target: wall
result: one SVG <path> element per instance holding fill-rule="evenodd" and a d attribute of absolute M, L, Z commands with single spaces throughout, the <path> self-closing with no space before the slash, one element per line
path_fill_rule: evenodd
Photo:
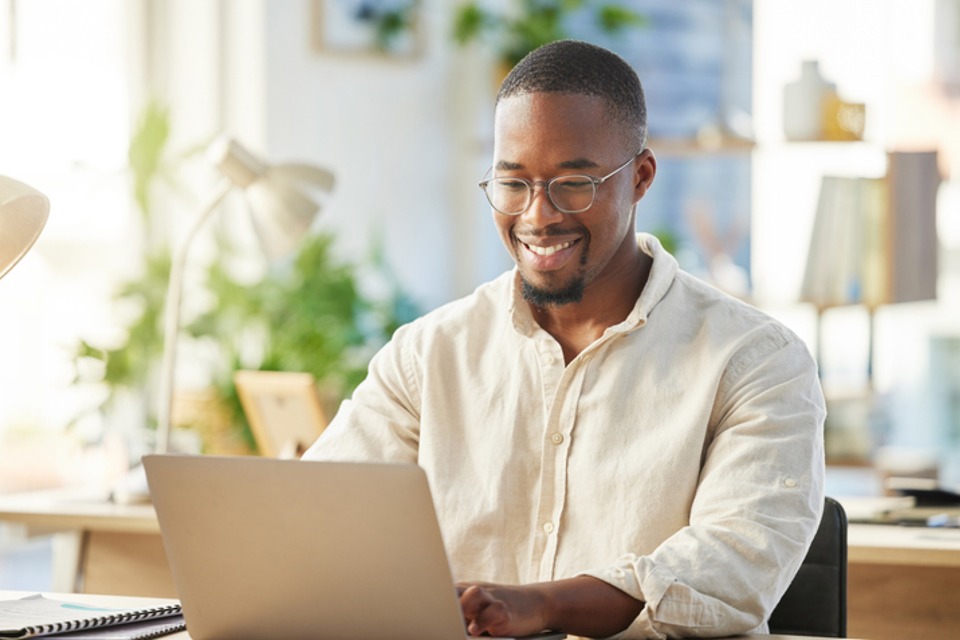
<path fill-rule="evenodd" d="M 489 137 L 493 83 L 490 65 L 475 53 L 456 51 L 449 38 L 451 4 L 434 0 L 423 2 L 421 51 L 413 58 L 319 50 L 311 41 L 311 1 L 247 3 L 242 11 L 249 17 L 258 12 L 264 18 L 260 33 L 243 32 L 235 22 L 227 34 L 230 46 L 226 120 L 237 135 L 262 148 L 271 159 L 310 160 L 333 169 L 339 182 L 319 224 L 337 233 L 338 248 L 346 256 L 361 258 L 378 236 L 385 242 L 386 258 L 403 284 L 426 309 L 470 291 L 480 282 L 508 267 L 506 257 L 495 235 L 480 191 L 475 185 L 486 169 L 482 142 Z M 239 112 L 248 104 L 258 104 L 262 122 Z M 250 49 L 237 45 L 252 41 Z"/>

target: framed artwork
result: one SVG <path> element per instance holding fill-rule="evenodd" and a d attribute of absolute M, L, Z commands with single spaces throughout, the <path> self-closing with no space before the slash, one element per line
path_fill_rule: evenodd
<path fill-rule="evenodd" d="M 313 374 L 300 372 L 261 371 L 241 370 L 234 373 L 234 381 L 243 409 L 251 428 L 261 455 L 280 458 L 297 458 L 319 437 L 328 422 Z"/>
<path fill-rule="evenodd" d="M 370 54 L 390 57 L 407 58 L 417 56 L 422 49 L 419 14 L 419 0 L 311 0 L 311 38 L 314 51 L 321 53 L 350 54 Z"/>

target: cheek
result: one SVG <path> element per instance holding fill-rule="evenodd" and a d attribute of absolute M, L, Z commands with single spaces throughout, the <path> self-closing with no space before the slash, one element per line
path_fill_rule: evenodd
<path fill-rule="evenodd" d="M 513 225 L 512 221 L 495 212 L 491 212 L 492 220 L 499 236 L 503 242 L 508 248 L 512 248 L 511 232 Z"/>

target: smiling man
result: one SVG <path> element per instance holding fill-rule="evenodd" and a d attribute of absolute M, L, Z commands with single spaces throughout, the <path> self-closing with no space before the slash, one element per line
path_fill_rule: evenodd
<path fill-rule="evenodd" d="M 646 113 L 641 85 L 632 68 L 612 52 L 581 42 L 563 40 L 531 52 L 506 78 L 497 97 L 493 164 L 481 186 L 491 203 L 493 220 L 516 269 L 402 328 L 370 364 L 369 375 L 304 458 L 418 463 L 428 474 L 469 633 L 518 636 L 548 629 L 589 637 L 658 638 L 720 636 L 766 629 L 766 620 L 798 568 L 819 521 L 823 495 L 823 403 L 814 363 L 804 344 L 780 323 L 683 272 L 652 235 L 635 232 L 643 197 L 654 182 L 658 164 L 646 144 Z"/>

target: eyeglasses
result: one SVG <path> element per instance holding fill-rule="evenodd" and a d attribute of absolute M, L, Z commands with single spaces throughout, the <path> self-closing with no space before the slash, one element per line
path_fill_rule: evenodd
<path fill-rule="evenodd" d="M 522 178 L 511 177 L 491 178 L 480 182 L 479 186 L 484 192 L 491 206 L 499 213 L 512 216 L 520 215 L 531 206 L 535 185 L 543 185 L 547 195 L 553 207 L 564 214 L 578 214 L 590 209 L 594 202 L 599 186 L 632 163 L 644 150 L 640 151 L 616 169 L 601 178 L 583 174 L 575 174 L 558 176 L 546 181 L 532 181 Z"/>

